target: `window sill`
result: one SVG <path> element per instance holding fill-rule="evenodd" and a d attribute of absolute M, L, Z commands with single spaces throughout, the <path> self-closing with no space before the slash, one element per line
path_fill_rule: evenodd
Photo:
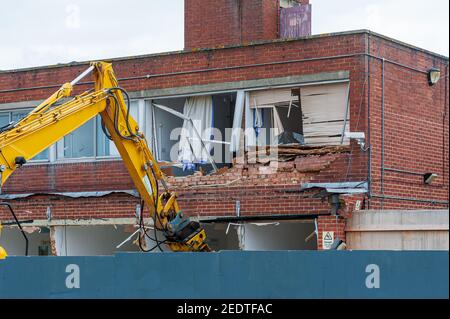
<path fill-rule="evenodd" d="M 112 161 L 117 161 L 122 159 L 120 157 L 116 157 L 112 156 L 110 157 L 94 157 L 76 158 L 58 159 L 53 163 L 58 164 L 76 163 L 93 162 Z"/>
<path fill-rule="evenodd" d="M 106 161 L 118 161 L 123 160 L 119 157 L 88 157 L 84 158 L 62 159 L 57 159 L 56 161 L 42 160 L 36 160 L 27 162 L 27 165 L 48 165 L 57 164 L 55 165 L 62 164 L 85 163 L 101 162 Z"/>

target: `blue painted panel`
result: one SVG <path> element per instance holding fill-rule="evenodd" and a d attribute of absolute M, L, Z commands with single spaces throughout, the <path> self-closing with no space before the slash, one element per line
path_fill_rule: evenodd
<path fill-rule="evenodd" d="M 182 299 L 211 298 L 426 298 L 449 298 L 448 252 L 338 251 L 292 251 L 258 252 L 225 251 L 217 253 L 167 253 L 159 254 L 123 253 L 113 256 L 85 257 L 12 257 L 0 262 L 0 298 L 178 298 Z M 66 279 L 71 274 L 66 272 L 66 267 L 72 263 L 80 268 L 80 288 L 66 288 Z M 366 267 L 371 264 L 378 265 L 380 273 L 380 288 L 366 288 L 366 279 L 371 274 L 366 272 Z"/>

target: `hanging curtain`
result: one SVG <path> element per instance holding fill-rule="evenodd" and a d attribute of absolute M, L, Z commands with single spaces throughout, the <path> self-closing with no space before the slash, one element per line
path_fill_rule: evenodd
<path fill-rule="evenodd" d="M 236 152 L 239 150 L 240 144 L 242 125 L 243 115 L 245 103 L 245 92 L 241 90 L 237 92 L 233 122 L 232 133 L 230 147 L 230 152 Z"/>
<path fill-rule="evenodd" d="M 196 163 L 204 164 L 208 162 L 207 152 L 211 152 L 212 145 L 208 142 L 205 142 L 206 149 L 202 147 L 202 144 L 194 130 L 194 127 L 203 140 L 210 140 L 212 135 L 213 117 L 213 101 L 212 96 L 198 96 L 186 98 L 183 114 L 193 121 L 184 120 L 179 145 L 179 160 L 183 165 L 183 170 L 191 170 L 195 169 Z"/>
<path fill-rule="evenodd" d="M 274 106 L 273 109 L 273 116 L 274 128 L 276 131 L 275 133 L 278 135 L 284 132 L 284 128 L 278 111 L 276 106 Z"/>
<path fill-rule="evenodd" d="M 257 108 L 253 109 L 253 117 L 254 121 L 253 126 L 257 138 L 259 137 L 262 127 L 263 129 L 264 123 L 264 109 L 260 109 Z"/>

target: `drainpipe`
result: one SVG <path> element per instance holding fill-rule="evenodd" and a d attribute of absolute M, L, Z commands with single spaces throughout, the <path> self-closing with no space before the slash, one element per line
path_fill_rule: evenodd
<path fill-rule="evenodd" d="M 443 165 L 443 172 L 444 184 L 445 182 L 445 175 L 446 177 L 445 170 L 445 154 L 446 154 L 445 150 L 445 146 L 448 145 L 448 140 L 446 145 L 445 138 L 445 129 L 448 128 L 445 124 L 446 119 L 447 115 L 448 97 L 448 63 L 445 68 L 445 72 L 444 77 L 445 77 L 444 98 L 444 106 L 443 127 L 443 159 L 442 157 Z M 449 194 L 447 194 L 447 203 L 449 200 Z"/>
<path fill-rule="evenodd" d="M 370 117 L 371 113 L 370 112 L 371 84 L 371 65 L 370 67 L 371 59 L 371 53 L 370 49 L 371 47 L 370 43 L 371 39 L 371 35 L 369 31 L 368 38 L 367 51 L 368 57 L 368 69 L 367 73 L 368 81 L 368 94 L 367 115 L 368 113 L 367 120 L 367 132 L 368 138 L 367 140 L 369 145 L 368 164 L 368 209 L 370 209 L 370 201 L 372 197 L 372 162 L 371 160 L 372 156 L 371 139 L 370 132 L 371 134 L 370 125 Z"/>
<path fill-rule="evenodd" d="M 381 182 L 381 194 L 383 197 L 381 200 L 381 209 L 385 208 L 384 207 L 384 185 L 385 163 L 385 60 L 383 57 L 382 62 L 382 84 L 381 111 Z"/>

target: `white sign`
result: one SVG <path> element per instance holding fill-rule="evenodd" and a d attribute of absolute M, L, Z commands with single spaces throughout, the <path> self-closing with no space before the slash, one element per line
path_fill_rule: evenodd
<path fill-rule="evenodd" d="M 331 247 L 334 241 L 334 232 L 330 231 L 324 231 L 322 235 L 322 246 L 324 250 L 329 250 Z"/>

